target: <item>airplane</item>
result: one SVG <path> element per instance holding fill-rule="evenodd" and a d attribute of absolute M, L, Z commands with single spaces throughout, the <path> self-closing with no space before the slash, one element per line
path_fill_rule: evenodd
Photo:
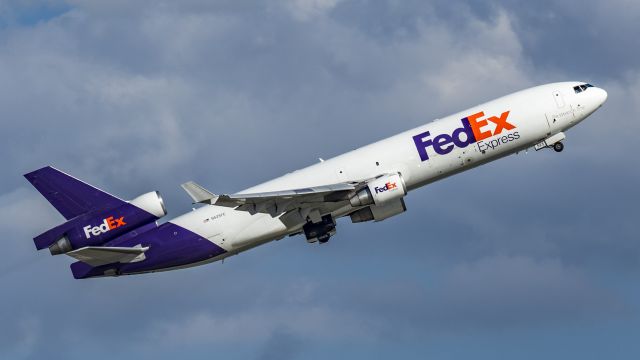
<path fill-rule="evenodd" d="M 77 260 L 69 266 L 75 279 L 149 273 L 190 267 L 218 261 L 268 242 L 300 234 L 310 243 L 326 243 L 336 232 L 336 219 L 348 216 L 353 223 L 381 221 L 406 211 L 404 197 L 412 190 L 514 153 L 532 148 L 536 150 L 551 149 L 560 153 L 564 148 L 565 132 L 599 109 L 607 99 L 607 91 L 584 82 L 557 82 L 530 88 L 493 100 L 285 175 L 237 193 L 217 194 L 191 181 L 181 185 L 194 202 L 205 205 L 161 224 L 157 221 L 168 213 L 158 191 L 146 193 L 127 202 L 49 166 L 25 174 L 26 179 L 50 202 L 67 221 L 33 238 L 38 250 L 48 248 L 52 255 L 65 254 Z"/>

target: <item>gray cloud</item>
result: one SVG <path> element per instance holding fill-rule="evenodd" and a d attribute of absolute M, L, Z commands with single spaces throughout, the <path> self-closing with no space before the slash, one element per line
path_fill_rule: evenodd
<path fill-rule="evenodd" d="M 638 321 L 636 276 L 640 257 L 636 227 L 638 170 L 633 158 L 640 88 L 635 39 L 617 41 L 637 29 L 638 6 L 629 1 L 531 4 L 527 2 L 361 1 L 296 0 L 254 4 L 239 1 L 191 1 L 179 2 L 92 1 L 36 3 L 0 2 L 0 106 L 3 110 L 0 150 L 6 163 L 0 182 L 0 224 L 6 249 L 0 282 L 3 288 L 0 334 L 0 356 L 11 358 L 50 358 L 53 345 L 59 358 L 83 358 L 88 350 L 98 358 L 120 356 L 210 358 L 212 354 L 229 357 L 322 357 L 346 354 L 356 357 L 419 357 L 454 352 L 451 357 L 495 358 L 493 350 L 507 348 L 504 338 L 518 345 L 537 338 L 535 358 L 558 356 L 546 334 L 556 334 L 570 345 L 564 357 L 586 357 L 609 350 L 611 335 L 629 349 Z M 126 199 L 156 188 L 163 192 L 172 216 L 189 209 L 189 201 L 177 185 L 192 178 L 219 192 L 234 191 L 472 105 L 538 83 L 568 79 L 592 80 L 609 90 L 609 103 L 568 135 L 566 152 L 520 154 L 426 187 L 408 196 L 408 213 L 379 224 L 339 224 L 339 235 L 326 246 L 308 246 L 302 239 L 292 238 L 269 244 L 218 264 L 176 272 L 94 281 L 74 281 L 67 267 L 71 260 L 35 252 L 30 238 L 63 220 L 19 175 L 49 163 Z"/>

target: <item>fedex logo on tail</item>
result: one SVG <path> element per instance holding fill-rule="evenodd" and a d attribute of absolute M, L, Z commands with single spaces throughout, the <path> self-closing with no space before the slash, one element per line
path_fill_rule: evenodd
<path fill-rule="evenodd" d="M 471 144 L 478 143 L 479 150 L 483 152 L 488 149 L 493 149 L 501 144 L 518 139 L 520 137 L 517 131 L 494 140 L 484 143 L 483 140 L 500 134 L 504 131 L 514 130 L 517 127 L 507 121 L 510 111 L 506 111 L 498 116 L 485 117 L 485 113 L 481 111 L 461 119 L 462 127 L 454 129 L 451 134 L 440 134 L 432 138 L 429 130 L 412 137 L 422 162 L 429 160 L 429 155 L 427 150 L 431 147 L 436 154 L 444 155 L 450 153 L 455 147 L 464 148 Z M 495 124 L 493 131 L 488 127 L 489 123 Z"/>
<path fill-rule="evenodd" d="M 102 224 L 97 226 L 88 225 L 83 228 L 86 238 L 88 239 L 92 236 L 97 236 L 119 227 L 126 225 L 124 221 L 124 217 L 114 218 L 113 216 L 109 216 L 103 220 Z"/>
<path fill-rule="evenodd" d="M 384 187 L 380 187 L 376 186 L 374 189 L 376 194 L 384 192 L 389 190 L 396 189 L 397 189 L 397 184 L 394 182 L 387 182 Z"/>

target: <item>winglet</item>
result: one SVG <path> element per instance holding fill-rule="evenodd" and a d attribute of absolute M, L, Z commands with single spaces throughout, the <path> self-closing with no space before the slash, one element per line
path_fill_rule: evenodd
<path fill-rule="evenodd" d="M 213 204 L 218 200 L 218 195 L 215 195 L 193 181 L 185 182 L 181 186 L 187 193 L 192 199 L 194 203 L 204 203 Z"/>

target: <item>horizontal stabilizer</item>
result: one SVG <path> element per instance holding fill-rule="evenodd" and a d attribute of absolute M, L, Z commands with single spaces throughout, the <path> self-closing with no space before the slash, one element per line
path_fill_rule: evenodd
<path fill-rule="evenodd" d="M 91 266 L 98 266 L 113 263 L 128 263 L 141 261 L 145 259 L 144 253 L 150 248 L 139 245 L 135 247 L 105 247 L 89 246 L 65 253 L 68 255 Z"/>
<path fill-rule="evenodd" d="M 210 192 L 204 188 L 193 181 L 188 182 L 181 185 L 181 186 L 193 200 L 194 203 L 210 203 L 212 204 L 216 202 L 218 196 Z"/>

